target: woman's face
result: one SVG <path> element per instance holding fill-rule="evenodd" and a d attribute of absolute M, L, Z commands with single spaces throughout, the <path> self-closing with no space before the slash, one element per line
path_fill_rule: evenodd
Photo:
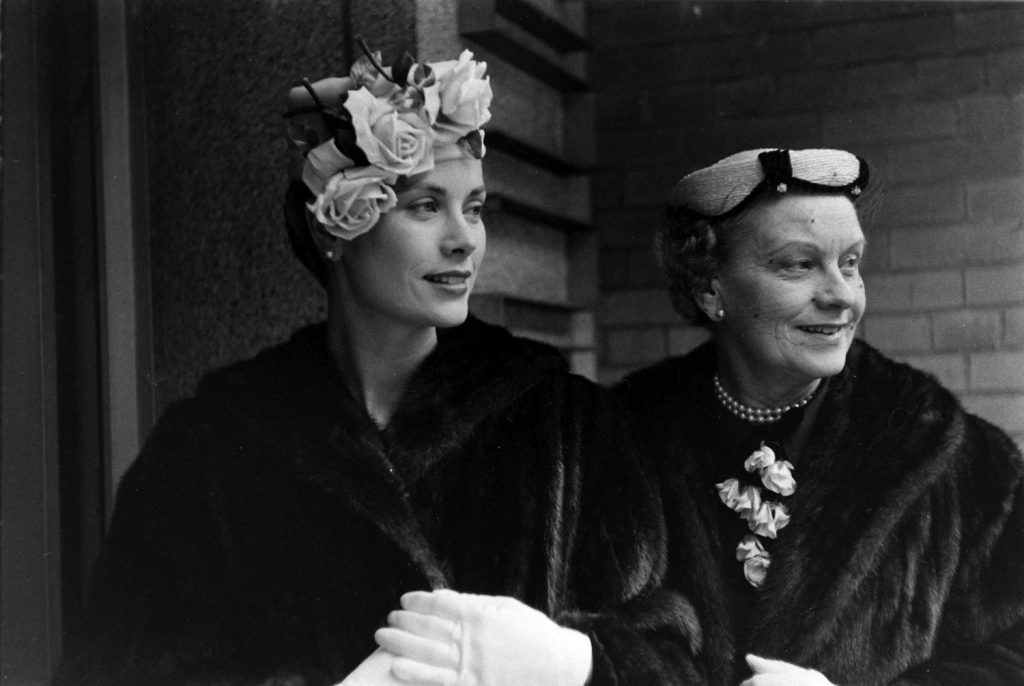
<path fill-rule="evenodd" d="M 430 171 L 410 177 L 401 190 L 397 190 L 397 205 L 382 217 L 372 229 L 344 246 L 341 258 L 342 303 L 350 312 L 376 321 L 415 327 L 448 327 L 461 324 L 468 315 L 468 301 L 485 251 L 486 239 L 482 210 L 486 196 L 480 160 L 458 159 L 440 162 Z"/>
<path fill-rule="evenodd" d="M 716 340 L 736 376 L 768 392 L 807 383 L 840 373 L 866 303 L 860 268 L 866 242 L 852 202 L 846 196 L 827 194 L 814 195 L 788 194 L 754 205 L 734 231 L 731 254 L 712 284 L 726 317 L 716 327 Z"/>

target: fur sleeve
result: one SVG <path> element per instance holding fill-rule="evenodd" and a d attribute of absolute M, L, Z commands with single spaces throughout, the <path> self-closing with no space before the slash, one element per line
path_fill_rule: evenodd
<path fill-rule="evenodd" d="M 567 405 L 574 416 L 567 422 L 571 429 L 567 442 L 568 464 L 578 466 L 582 487 L 574 499 L 578 514 L 571 559 L 573 608 L 557 617 L 558 621 L 589 634 L 594 650 L 594 670 L 590 686 L 610 684 L 692 684 L 702 682 L 692 658 L 700 647 L 700 630 L 693 606 L 679 594 L 660 588 L 666 568 L 666 533 L 658 490 L 650 469 L 628 440 L 621 413 L 615 410 L 607 393 L 598 388 L 589 404 L 574 401 L 570 396 L 585 389 L 570 387 Z"/>
<path fill-rule="evenodd" d="M 958 471 L 964 520 L 970 528 L 962 541 L 961 558 L 954 585 L 944 610 L 938 643 L 931 659 L 904 674 L 896 683 L 901 685 L 922 684 L 934 685 L 975 684 L 982 686 L 1024 684 L 1024 483 L 1021 478 L 1024 467 L 1020 453 L 1005 434 L 982 420 L 970 416 L 968 423 L 967 459 L 962 462 Z"/>
<path fill-rule="evenodd" d="M 160 422 L 120 484 L 111 527 L 94 571 L 83 619 L 71 637 L 54 686 L 126 686 L 140 684 L 178 684 L 182 685 L 249 684 L 304 686 L 309 676 L 292 673 L 286 666 L 263 665 L 233 604 L 231 589 L 224 587 L 218 523 L 210 505 L 203 476 L 207 453 L 215 449 L 216 438 L 204 414 L 193 401 L 171 409 Z"/>

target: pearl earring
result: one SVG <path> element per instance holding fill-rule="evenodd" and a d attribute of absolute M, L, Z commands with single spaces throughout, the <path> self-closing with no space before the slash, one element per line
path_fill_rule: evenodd
<path fill-rule="evenodd" d="M 331 260 L 333 260 L 335 256 L 334 250 L 332 249 L 327 249 L 324 254 L 325 254 L 326 259 Z"/>
<path fill-rule="evenodd" d="M 720 308 L 715 312 L 716 320 L 720 321 L 720 320 L 724 319 L 725 315 L 725 313 L 724 309 Z"/>

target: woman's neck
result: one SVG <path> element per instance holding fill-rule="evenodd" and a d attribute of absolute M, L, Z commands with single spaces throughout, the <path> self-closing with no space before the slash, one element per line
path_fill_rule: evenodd
<path fill-rule="evenodd" d="M 724 388 L 735 399 L 746 406 L 763 409 L 784 407 L 798 402 L 808 397 L 820 386 L 821 379 L 809 380 L 779 375 L 775 379 L 760 369 L 755 369 L 734 358 L 720 349 L 718 355 L 718 367 L 719 377 Z"/>
<path fill-rule="evenodd" d="M 365 408 L 378 427 L 383 428 L 389 423 L 413 375 L 436 346 L 437 336 L 435 327 L 411 327 L 398 325 L 392 320 L 382 317 L 356 317 L 341 307 L 331 307 L 328 318 L 328 340 L 334 361 L 351 393 Z"/>

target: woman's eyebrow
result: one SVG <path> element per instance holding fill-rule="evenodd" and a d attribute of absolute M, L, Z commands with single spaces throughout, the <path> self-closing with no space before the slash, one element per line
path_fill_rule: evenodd
<path fill-rule="evenodd" d="M 758 252 L 765 257 L 771 259 L 775 257 L 779 254 L 791 250 L 804 251 L 821 252 L 821 246 L 813 241 L 795 240 L 790 240 L 765 248 Z M 864 251 L 867 246 L 866 238 L 855 241 L 848 245 L 844 246 L 840 252 L 845 253 L 857 249 Z"/>
<path fill-rule="evenodd" d="M 442 196 L 448 196 L 448 190 L 444 187 L 433 184 L 417 184 L 402 190 L 407 191 L 414 191 L 426 192 Z M 470 191 L 467 195 L 467 197 L 477 196 L 486 194 L 486 189 L 483 185 Z"/>
<path fill-rule="evenodd" d="M 432 184 L 414 184 L 402 190 L 405 191 L 410 191 L 414 190 L 423 192 L 423 191 L 443 196 L 447 196 L 447 191 L 444 187 Z"/>
<path fill-rule="evenodd" d="M 769 244 L 762 249 L 763 254 L 771 255 L 788 250 L 819 250 L 819 246 L 815 243 L 811 241 L 799 240 L 785 240 L 780 242 Z"/>
<path fill-rule="evenodd" d="M 800 238 L 792 238 L 794 239 L 783 240 L 775 244 L 772 249 L 779 249 L 792 246 L 818 248 L 821 244 L 817 241 Z M 844 247 L 848 248 L 867 245 L 867 237 L 862 237 L 852 241 Z"/>

